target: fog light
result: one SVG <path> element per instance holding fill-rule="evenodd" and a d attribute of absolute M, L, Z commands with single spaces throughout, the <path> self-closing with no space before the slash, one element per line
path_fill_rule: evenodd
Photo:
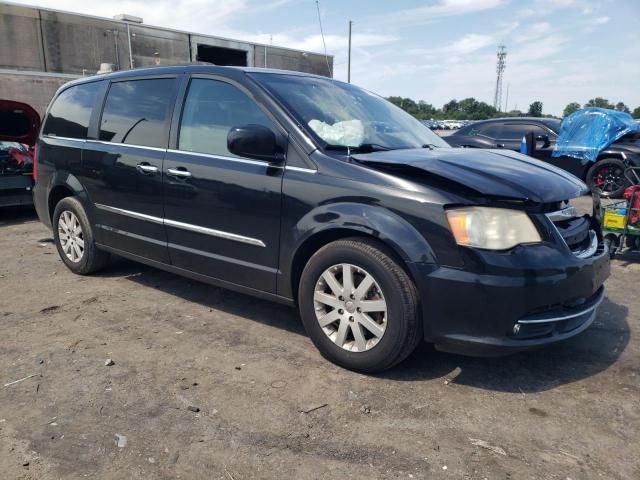
<path fill-rule="evenodd" d="M 520 329 L 520 324 L 515 324 L 513 328 L 513 334 L 516 335 L 517 335 Z"/>

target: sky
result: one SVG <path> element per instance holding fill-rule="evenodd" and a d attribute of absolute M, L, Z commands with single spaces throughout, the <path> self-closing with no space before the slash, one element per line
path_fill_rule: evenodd
<path fill-rule="evenodd" d="M 640 105 L 640 0 L 384 0 L 319 0 L 327 53 L 335 57 L 335 79 L 347 80 L 348 21 L 353 20 L 351 79 L 353 83 L 385 96 L 396 95 L 425 101 L 439 108 L 449 100 L 474 97 L 492 105 L 495 86 L 497 45 L 504 44 L 507 48 L 503 93 L 503 109 L 509 91 L 507 108 L 526 111 L 531 101 L 542 100 L 545 113 L 560 115 L 569 102 L 583 103 L 599 95 L 615 103 L 623 100 L 632 110 Z M 319 52 L 324 51 L 315 0 L 129 0 L 111 0 L 103 2 L 89 2 L 85 0 L 34 0 L 15 2 L 108 17 L 122 12 L 142 17 L 147 24 Z"/>

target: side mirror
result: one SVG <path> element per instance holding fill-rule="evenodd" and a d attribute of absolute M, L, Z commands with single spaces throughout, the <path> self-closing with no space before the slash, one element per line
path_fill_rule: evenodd
<path fill-rule="evenodd" d="M 548 135 L 544 134 L 545 135 L 540 135 L 536 136 L 536 141 L 542 141 L 544 142 L 542 147 L 540 148 L 546 148 L 550 146 L 550 140 Z"/>
<path fill-rule="evenodd" d="M 283 162 L 285 157 L 278 145 L 275 133 L 270 129 L 264 126 L 255 124 L 232 127 L 229 132 L 227 138 L 227 147 L 230 153 L 243 157 L 266 161 L 272 163 L 279 163 Z"/>

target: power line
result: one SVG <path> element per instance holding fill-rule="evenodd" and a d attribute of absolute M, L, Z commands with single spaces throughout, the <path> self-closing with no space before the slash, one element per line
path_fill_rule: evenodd
<path fill-rule="evenodd" d="M 323 29 L 321 17 L 319 4 L 319 0 L 316 0 L 316 4 L 319 24 L 324 50 L 324 54 L 326 63 L 328 69 L 329 77 L 332 77 L 332 73 L 328 58 L 326 44 Z"/>

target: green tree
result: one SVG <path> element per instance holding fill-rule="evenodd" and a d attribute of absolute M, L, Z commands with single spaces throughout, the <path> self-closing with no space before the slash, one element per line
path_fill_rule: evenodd
<path fill-rule="evenodd" d="M 563 116 L 566 117 L 570 115 L 575 112 L 581 108 L 580 104 L 576 102 L 570 102 L 565 108 L 563 112 Z"/>
<path fill-rule="evenodd" d="M 433 107 L 434 106 L 428 103 L 421 99 L 418 103 L 418 114 L 423 117 L 425 118 L 433 116 L 437 111 L 437 109 Z"/>
<path fill-rule="evenodd" d="M 449 115 L 453 115 L 457 114 L 459 110 L 459 106 L 458 102 L 454 99 L 452 99 L 452 100 L 445 104 L 442 109 L 443 113 Z"/>
<path fill-rule="evenodd" d="M 584 106 L 585 108 L 590 107 L 595 107 L 609 109 L 614 109 L 614 105 L 610 103 L 607 99 L 601 97 L 597 97 L 593 99 L 590 99 Z"/>
<path fill-rule="evenodd" d="M 530 104 L 528 112 L 528 115 L 534 117 L 541 117 L 543 112 L 543 103 L 539 101 L 535 101 Z"/>
<path fill-rule="evenodd" d="M 615 106 L 615 110 L 623 112 L 630 113 L 630 109 L 622 102 L 618 102 Z"/>
<path fill-rule="evenodd" d="M 632 115 L 635 119 L 640 119 L 640 107 L 637 107 L 633 110 Z"/>
<path fill-rule="evenodd" d="M 401 108 L 402 108 L 402 101 L 403 101 L 402 97 L 398 96 L 389 96 L 391 97 L 387 97 L 386 100 Z"/>

